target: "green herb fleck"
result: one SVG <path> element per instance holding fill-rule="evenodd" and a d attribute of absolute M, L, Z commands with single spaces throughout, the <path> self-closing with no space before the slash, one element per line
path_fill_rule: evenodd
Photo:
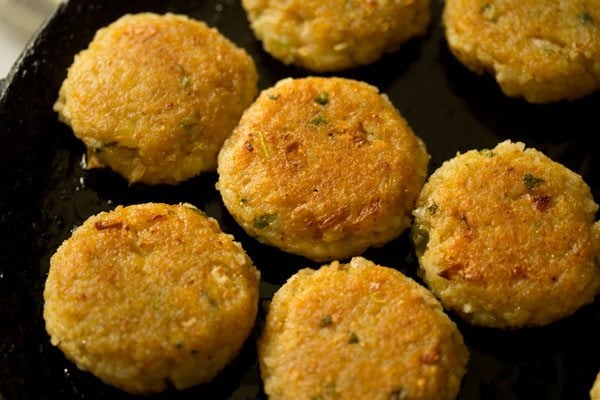
<path fill-rule="evenodd" d="M 182 206 L 204 217 L 206 217 L 206 214 L 201 210 L 197 208 L 197 207 L 190 203 L 181 203 Z"/>
<path fill-rule="evenodd" d="M 430 206 L 426 209 L 430 212 L 431 215 L 435 215 L 438 209 L 438 205 L 434 202 L 432 202 Z"/>
<path fill-rule="evenodd" d="M 334 398 L 338 398 L 340 397 L 336 396 L 336 385 L 333 381 L 332 383 L 329 383 L 324 387 L 323 394 L 327 399 Z"/>
<path fill-rule="evenodd" d="M 314 101 L 320 105 L 324 106 L 328 104 L 329 100 L 329 94 L 326 92 L 324 92 L 319 94 L 315 97 Z"/>
<path fill-rule="evenodd" d="M 193 84 L 193 79 L 189 72 L 182 65 L 178 63 L 177 65 L 177 69 L 180 76 L 180 81 L 181 85 L 186 93 L 186 94 L 190 95 L 192 94 Z"/>
<path fill-rule="evenodd" d="M 162 289 L 159 289 L 155 296 L 153 305 L 155 309 L 159 309 L 163 299 L 164 295 L 164 289 L 160 288 Z"/>
<path fill-rule="evenodd" d="M 485 4 L 481 6 L 480 11 L 484 18 L 490 21 L 495 22 L 497 21 L 498 17 L 497 9 L 494 5 L 489 3 L 485 3 Z"/>
<path fill-rule="evenodd" d="M 286 49 L 290 46 L 289 45 L 287 38 L 283 37 L 281 38 L 275 39 L 273 40 L 274 44 L 282 48 L 282 49 Z"/>
<path fill-rule="evenodd" d="M 326 327 L 329 326 L 333 324 L 333 320 L 331 316 L 332 315 L 325 315 L 327 316 L 323 317 L 320 323 L 321 328 L 322 327 Z"/>
<path fill-rule="evenodd" d="M 425 249 L 429 241 L 429 234 L 427 230 L 423 228 L 420 224 L 415 222 L 412 227 L 410 237 L 415 247 L 416 253 L 422 253 Z"/>
<path fill-rule="evenodd" d="M 191 76 L 187 75 L 186 75 L 182 77 L 181 81 L 182 85 L 186 91 L 190 90 L 193 83 L 193 79 Z"/>
<path fill-rule="evenodd" d="M 326 123 L 326 121 L 324 117 L 319 115 L 311 120 L 310 121 L 311 124 L 317 126 L 318 126 L 322 125 Z"/>
<path fill-rule="evenodd" d="M 181 128 L 187 131 L 190 131 L 193 127 L 197 125 L 198 124 L 194 121 L 190 120 L 181 120 L 179 124 Z"/>
<path fill-rule="evenodd" d="M 275 222 L 277 218 L 277 214 L 264 214 L 254 218 L 253 222 L 253 226 L 258 229 L 262 229 L 270 225 L 274 222 Z"/>
<path fill-rule="evenodd" d="M 484 149 L 479 151 L 480 154 L 486 157 L 492 158 L 493 157 L 496 155 L 492 150 L 486 149 Z"/>
<path fill-rule="evenodd" d="M 205 300 L 206 300 L 211 307 L 218 308 L 218 304 L 216 302 L 205 290 L 201 290 L 200 292 L 200 296 Z"/>
<path fill-rule="evenodd" d="M 350 335 L 348 342 L 350 344 L 357 344 L 359 343 L 359 339 L 355 332 L 351 332 Z"/>
<path fill-rule="evenodd" d="M 119 143 L 117 141 L 103 142 L 98 140 L 92 139 L 90 145 L 94 153 L 98 154 L 105 150 L 105 149 L 109 147 L 115 146 Z"/>
<path fill-rule="evenodd" d="M 175 344 L 176 349 L 180 350 L 182 349 L 184 345 L 183 342 L 180 341 Z"/>
<path fill-rule="evenodd" d="M 584 13 L 579 14 L 579 21 L 583 24 L 593 24 L 594 22 L 594 18 L 588 13 L 586 12 L 582 12 Z"/>
<path fill-rule="evenodd" d="M 193 113 L 185 117 L 179 122 L 179 126 L 183 129 L 187 131 L 189 131 L 193 128 L 198 125 L 200 120 L 201 120 L 201 115 L 199 111 L 195 110 Z"/>
<path fill-rule="evenodd" d="M 261 133 L 259 133 L 259 138 L 261 146 L 262 149 L 264 154 L 267 159 L 270 159 L 270 152 L 268 147 L 267 142 L 263 134 Z"/>
<path fill-rule="evenodd" d="M 278 100 L 280 97 L 280 95 L 278 94 L 269 94 L 268 97 L 270 100 Z"/>
<path fill-rule="evenodd" d="M 241 204 L 246 204 L 248 203 L 248 199 L 244 198 L 241 198 L 240 201 Z"/>
<path fill-rule="evenodd" d="M 531 190 L 535 188 L 545 181 L 541 178 L 536 177 L 528 173 L 524 175 L 523 180 L 525 185 L 528 190 Z"/>
<path fill-rule="evenodd" d="M 555 56 L 557 54 L 555 50 L 552 48 L 547 47 L 543 47 L 542 50 L 547 54 L 550 56 Z"/>
<path fill-rule="evenodd" d="M 408 393 L 404 388 L 400 388 L 390 393 L 390 395 L 389 400 L 406 400 L 408 397 Z"/>

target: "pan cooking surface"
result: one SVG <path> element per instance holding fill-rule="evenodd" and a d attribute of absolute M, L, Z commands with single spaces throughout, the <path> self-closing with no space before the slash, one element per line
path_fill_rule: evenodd
<path fill-rule="evenodd" d="M 281 78 L 307 76 L 308 72 L 283 65 L 264 52 L 250 30 L 238 1 L 133 0 L 128 2 L 80 0 L 64 4 L 31 43 L 7 79 L 0 86 L 0 299 L 0 399 L 122 399 L 132 397 L 81 371 L 49 343 L 42 316 L 44 284 L 51 255 L 74 228 L 91 215 L 123 205 L 153 201 L 194 204 L 219 221 L 223 230 L 236 236 L 262 273 L 261 295 L 263 306 L 284 281 L 300 268 L 318 266 L 300 257 L 292 256 L 260 244 L 248 237 L 227 213 L 214 186 L 217 174 L 205 174 L 175 187 L 128 186 L 123 179 L 107 170 L 83 171 L 81 164 L 84 148 L 51 109 L 74 54 L 87 46 L 95 31 L 128 12 L 150 11 L 183 13 L 203 20 L 252 54 L 260 73 L 260 88 L 269 87 Z M 433 21 L 426 37 L 413 40 L 375 64 L 338 75 L 370 82 L 387 95 L 426 144 L 431 157 L 430 172 L 457 153 L 474 148 L 489 148 L 506 139 L 523 141 L 584 176 L 596 200 L 600 200 L 600 164 L 595 137 L 600 131 L 596 113 L 600 108 L 600 94 L 593 95 L 579 101 L 546 105 L 530 105 L 521 100 L 505 98 L 491 78 L 475 76 L 459 64 L 448 52 L 440 25 L 441 2 L 433 0 Z M 471 327 L 453 315 L 470 351 L 470 360 L 458 399 L 585 399 L 600 365 L 600 347 L 597 339 L 600 326 L 600 307 L 597 302 L 579 310 L 575 315 L 546 327 L 509 332 Z M 260 311 L 256 327 L 238 358 L 211 383 L 180 392 L 170 390 L 147 398 L 265 399 L 260 382 L 254 345 L 264 320 L 264 311 Z M 365 257 L 416 278 L 416 259 L 406 233 L 381 249 L 368 250 Z"/>

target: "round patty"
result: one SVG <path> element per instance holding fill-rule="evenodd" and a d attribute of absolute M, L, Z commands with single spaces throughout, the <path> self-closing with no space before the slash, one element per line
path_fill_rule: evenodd
<path fill-rule="evenodd" d="M 276 0 L 242 0 L 255 35 L 263 42 L 264 49 L 272 55 L 287 64 L 294 64 L 315 71 L 334 71 L 371 63 L 380 58 L 383 53 L 396 51 L 402 43 L 415 36 L 425 33 L 430 19 L 429 0 L 393 1 L 369 0 L 332 0 L 328 1 L 306 0 L 293 0 L 284 2 Z"/>
<path fill-rule="evenodd" d="M 399 236 L 410 224 L 410 214 L 426 176 L 428 159 L 424 144 L 413 132 L 384 94 L 380 95 L 376 88 L 364 83 L 340 78 L 311 78 L 297 80 L 287 79 L 262 92 L 258 99 L 244 114 L 233 134 L 225 143 L 219 155 L 219 181 L 217 186 L 230 213 L 245 230 L 260 241 L 318 261 L 358 255 L 370 246 L 379 246 Z"/>
<path fill-rule="evenodd" d="M 146 204 L 117 208 L 90 218 L 63 243 L 52 257 L 44 294 L 44 316 L 52 344 L 58 346 L 80 369 L 89 371 L 107 383 L 132 393 L 160 392 L 171 382 L 178 390 L 211 380 L 238 352 L 253 326 L 257 310 L 259 274 L 241 247 L 232 237 L 221 232 L 216 222 L 191 206 L 181 205 Z"/>
<path fill-rule="evenodd" d="M 336 261 L 317 270 L 303 269 L 293 276 L 275 294 L 269 309 L 264 330 L 258 348 L 261 373 L 269 400 L 358 399 L 385 400 L 400 399 L 443 400 L 456 398 L 469 354 L 454 323 L 445 315 L 439 302 L 425 289 L 396 270 L 376 265 L 362 258 L 354 258 L 346 265 Z"/>
<path fill-rule="evenodd" d="M 509 96 L 524 97 L 528 102 L 541 103 L 581 97 L 600 88 L 600 1 L 596 0 L 446 0 L 443 18 L 447 40 L 453 54 L 470 69 L 479 73 L 488 71 L 494 74 L 504 93 Z"/>
<path fill-rule="evenodd" d="M 98 32 L 88 48 L 77 55 L 60 90 L 60 96 L 54 107 L 62 121 L 71 126 L 75 135 L 84 142 L 87 148 L 87 166 L 91 168 L 108 166 L 131 182 L 175 184 L 205 171 L 216 169 L 216 158 L 222 143 L 236 125 L 243 111 L 253 100 L 257 92 L 257 73 L 253 62 L 246 52 L 203 23 L 186 17 L 172 14 L 163 15 L 145 14 L 127 15 Z"/>
<path fill-rule="evenodd" d="M 597 207 L 588 187 L 580 176 L 533 149 L 525 149 L 524 144 L 505 141 L 492 150 L 470 151 L 444 163 L 430 178 L 419 197 L 412 232 L 424 280 L 447 308 L 456 312 L 472 324 L 503 328 L 544 325 L 575 312 L 578 308 L 592 301 L 600 289 L 600 223 L 594 222 Z"/>

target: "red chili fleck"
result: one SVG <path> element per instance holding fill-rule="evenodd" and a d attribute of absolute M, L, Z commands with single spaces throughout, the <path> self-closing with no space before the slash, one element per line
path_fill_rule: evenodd
<path fill-rule="evenodd" d="M 441 360 L 441 356 L 436 350 L 423 354 L 421 358 L 424 363 L 427 364 L 436 364 Z"/>
<path fill-rule="evenodd" d="M 455 275 L 459 274 L 463 269 L 465 267 L 460 263 L 452 263 L 445 269 L 439 272 L 438 275 L 444 279 L 449 280 L 453 279 Z"/>
<path fill-rule="evenodd" d="M 359 215 L 356 220 L 357 223 L 374 214 L 382 207 L 382 200 L 378 198 L 373 200 L 366 206 L 360 211 Z"/>
<path fill-rule="evenodd" d="M 525 269 L 521 266 L 520 265 L 516 265 L 511 269 L 510 274 L 512 278 L 517 279 L 523 279 L 527 278 L 527 273 Z"/>
<path fill-rule="evenodd" d="M 289 153 L 297 151 L 299 147 L 299 143 L 297 142 L 292 142 L 292 143 L 286 146 L 286 153 Z"/>
<path fill-rule="evenodd" d="M 340 211 L 330 215 L 318 222 L 318 227 L 322 230 L 324 230 L 335 224 L 343 218 L 344 214 Z"/>
<path fill-rule="evenodd" d="M 97 221 L 93 224 L 97 230 L 114 229 L 120 229 L 123 227 L 123 223 L 118 221 Z"/>
<path fill-rule="evenodd" d="M 461 279 L 468 280 L 477 280 L 481 278 L 481 273 L 460 263 L 452 263 L 446 269 L 439 272 L 438 275 L 442 278 L 447 280 L 451 280 L 457 277 Z"/>
<path fill-rule="evenodd" d="M 536 209 L 542 212 L 546 211 L 550 206 L 551 197 L 549 196 L 534 196 L 532 200 Z"/>

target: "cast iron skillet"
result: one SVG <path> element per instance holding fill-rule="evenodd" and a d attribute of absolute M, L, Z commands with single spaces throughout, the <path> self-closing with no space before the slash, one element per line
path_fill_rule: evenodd
<path fill-rule="evenodd" d="M 74 55 L 88 44 L 96 30 L 128 12 L 152 11 L 184 13 L 213 25 L 253 56 L 260 72 L 260 87 L 264 89 L 283 77 L 307 76 L 307 72 L 283 65 L 264 52 L 248 28 L 239 0 L 148 0 L 111 1 L 78 0 L 63 4 L 29 45 L 0 88 L 0 364 L 0 399 L 123 399 L 131 396 L 104 384 L 90 374 L 80 371 L 49 343 L 42 316 L 42 293 L 51 254 L 86 217 L 118 205 L 152 201 L 193 203 L 220 221 L 222 229 L 236 236 L 262 272 L 261 296 L 263 303 L 299 267 L 316 266 L 303 258 L 287 255 L 258 243 L 244 234 L 228 214 L 214 188 L 216 174 L 205 174 L 175 187 L 128 186 L 124 180 L 109 171 L 84 171 L 80 164 L 84 149 L 67 127 L 57 121 L 52 105 Z M 475 76 L 455 61 L 447 49 L 440 26 L 441 1 L 432 0 L 433 22 L 428 34 L 403 46 L 397 53 L 386 56 L 378 63 L 340 75 L 367 81 L 389 95 L 390 99 L 424 140 L 432 157 L 430 172 L 459 151 L 492 147 L 503 139 L 521 140 L 581 174 L 590 186 L 596 200 L 600 200 L 600 156 L 597 150 L 599 93 L 579 101 L 540 106 L 505 98 L 490 78 Z M 600 306 L 597 302 L 548 327 L 509 332 L 470 327 L 453 314 L 472 354 L 458 399 L 585 399 L 600 365 L 599 327 Z M 255 330 L 238 358 L 211 383 L 182 392 L 172 390 L 147 398 L 265 399 L 258 374 L 255 343 L 265 317 L 261 310 Z M 382 249 L 369 250 L 365 256 L 381 264 L 397 268 L 416 279 L 416 261 L 406 233 Z"/>

